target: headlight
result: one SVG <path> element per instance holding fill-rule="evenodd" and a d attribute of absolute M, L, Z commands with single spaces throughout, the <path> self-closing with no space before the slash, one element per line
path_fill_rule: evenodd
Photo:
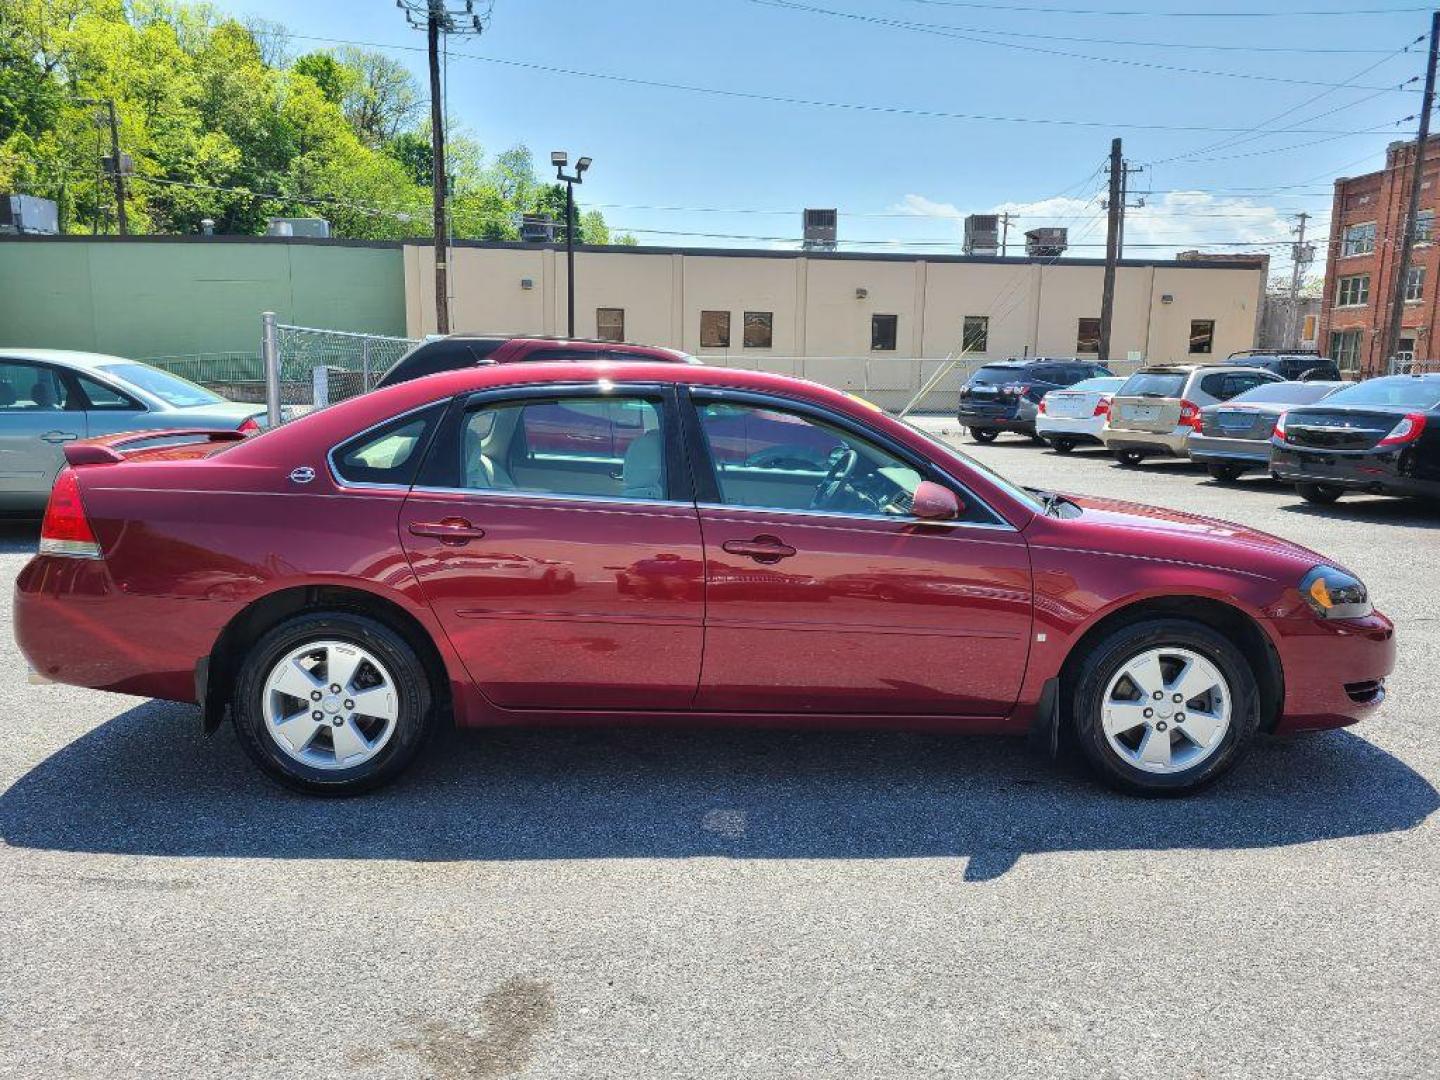
<path fill-rule="evenodd" d="M 1351 619 L 1370 615 L 1374 611 L 1365 585 L 1350 574 L 1329 566 L 1316 566 L 1305 575 L 1299 586 L 1302 596 L 1317 615 L 1329 619 Z"/>

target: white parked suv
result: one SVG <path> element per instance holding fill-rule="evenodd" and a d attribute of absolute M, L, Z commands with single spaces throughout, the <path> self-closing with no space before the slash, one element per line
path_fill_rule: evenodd
<path fill-rule="evenodd" d="M 1202 426 L 1201 408 L 1228 400 L 1262 383 L 1282 381 L 1279 376 L 1260 368 L 1243 367 L 1232 364 L 1177 364 L 1144 367 L 1129 377 L 1114 395 L 1107 420 L 1099 436 L 1114 458 L 1125 466 L 1137 465 L 1147 456 L 1186 457 L 1189 437 Z"/>
<path fill-rule="evenodd" d="M 1052 390 L 1044 396 L 1039 404 L 1035 423 L 1036 435 L 1060 453 L 1068 453 L 1078 445 L 1101 443 L 1100 433 L 1104 426 L 1113 395 L 1125 381 L 1125 377 L 1106 376 L 1087 379 L 1062 389 Z"/>

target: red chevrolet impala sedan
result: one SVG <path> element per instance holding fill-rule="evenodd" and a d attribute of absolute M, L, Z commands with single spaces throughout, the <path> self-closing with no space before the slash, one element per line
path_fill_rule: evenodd
<path fill-rule="evenodd" d="M 1049 745 L 1067 729 L 1105 781 L 1138 793 L 1190 791 L 1232 767 L 1258 730 L 1295 731 L 1349 725 L 1377 707 L 1394 660 L 1393 630 L 1353 575 L 1318 553 L 1242 526 L 1152 508 L 1020 488 L 932 438 L 844 394 L 787 377 L 653 362 L 471 367 L 397 384 L 246 440 L 226 433 L 144 433 L 71 444 L 47 511 L 38 554 L 18 577 L 14 625 L 23 652 L 41 677 L 86 687 L 198 703 L 210 731 L 229 714 L 244 748 L 270 777 L 311 792 L 356 792 L 392 779 L 411 761 L 435 724 L 709 723 L 1033 734 Z"/>

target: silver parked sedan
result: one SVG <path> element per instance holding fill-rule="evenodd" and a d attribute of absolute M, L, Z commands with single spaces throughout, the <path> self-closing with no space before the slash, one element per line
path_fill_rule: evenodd
<path fill-rule="evenodd" d="M 63 446 L 73 440 L 126 431 L 163 428 L 258 429 L 264 418 L 263 406 L 232 402 L 182 378 L 140 362 L 115 356 L 84 352 L 0 347 L 0 511 L 40 512 L 44 508 L 54 479 L 63 462 Z"/>

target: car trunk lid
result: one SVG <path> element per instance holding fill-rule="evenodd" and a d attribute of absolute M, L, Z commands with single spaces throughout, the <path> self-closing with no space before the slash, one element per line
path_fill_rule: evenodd
<path fill-rule="evenodd" d="M 1107 395 L 1094 391 L 1052 391 L 1044 398 L 1046 415 L 1057 418 L 1087 418 L 1093 416 L 1099 403 Z"/>
<path fill-rule="evenodd" d="M 1205 436 L 1244 440 L 1261 441 L 1269 438 L 1273 430 L 1277 412 L 1238 405 L 1204 410 L 1202 431 Z"/>
<path fill-rule="evenodd" d="M 1376 447 L 1403 417 L 1403 413 L 1346 409 L 1312 409 L 1293 411 L 1287 414 L 1285 422 L 1285 441 L 1295 446 L 1332 450 L 1367 450 Z"/>
<path fill-rule="evenodd" d="M 1111 404 L 1110 428 L 1158 433 L 1171 431 L 1181 422 L 1181 400 L 1177 398 L 1163 398 L 1147 396 L 1126 396 L 1116 395 Z"/>

